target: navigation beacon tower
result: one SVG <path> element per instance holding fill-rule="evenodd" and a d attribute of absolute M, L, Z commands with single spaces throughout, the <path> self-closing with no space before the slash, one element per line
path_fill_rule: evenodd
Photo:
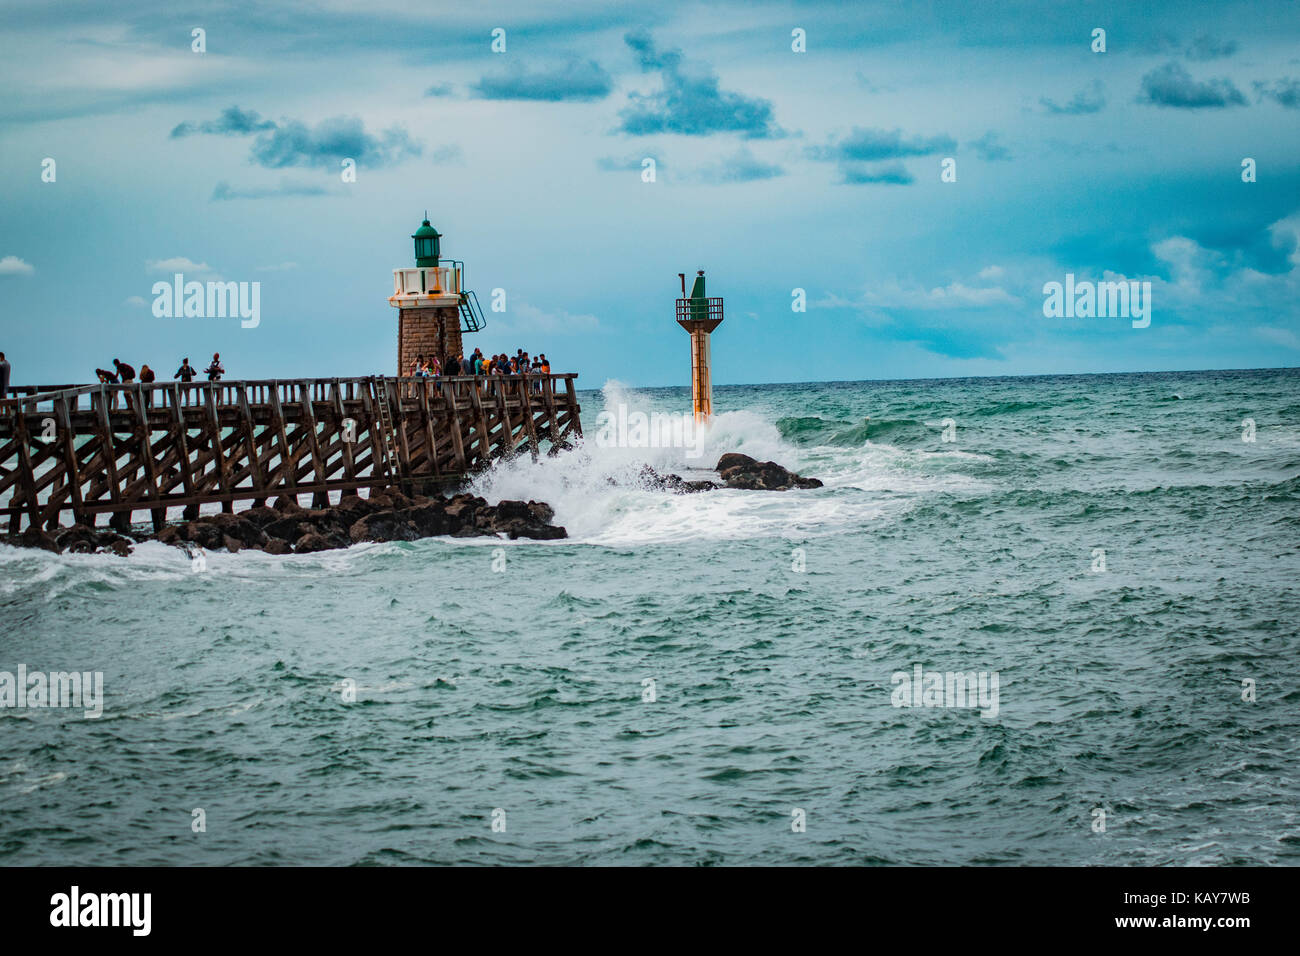
<path fill-rule="evenodd" d="M 486 324 L 475 294 L 463 288 L 464 263 L 458 260 L 442 258 L 440 245 L 441 235 L 431 224 L 427 216 L 412 237 L 414 241 L 415 268 L 393 269 L 394 292 L 388 299 L 389 304 L 399 310 L 397 373 L 399 377 L 408 376 L 413 364 L 421 354 L 427 360 L 436 357 L 441 361 L 462 351 L 462 333 L 480 331 Z"/>
<path fill-rule="evenodd" d="M 690 296 L 686 297 L 685 274 L 679 273 L 683 297 L 676 300 L 676 315 L 678 323 L 691 334 L 692 396 L 694 417 L 697 422 L 707 422 L 712 414 L 710 335 L 723 320 L 723 298 L 706 298 L 704 271 L 698 270 Z"/>

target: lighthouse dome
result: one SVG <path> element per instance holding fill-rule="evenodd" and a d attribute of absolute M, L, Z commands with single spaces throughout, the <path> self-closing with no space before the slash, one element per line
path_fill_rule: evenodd
<path fill-rule="evenodd" d="M 413 235 L 416 266 L 425 267 L 435 267 L 439 265 L 441 235 L 430 223 L 427 216 Z"/>

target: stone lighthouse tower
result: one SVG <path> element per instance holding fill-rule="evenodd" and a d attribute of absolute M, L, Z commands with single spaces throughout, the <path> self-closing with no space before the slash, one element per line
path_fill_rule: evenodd
<path fill-rule="evenodd" d="M 691 334 L 692 398 L 694 417 L 697 422 L 708 422 L 712 413 L 710 336 L 723 319 L 723 298 L 706 298 L 704 271 L 699 270 L 693 284 L 691 295 L 686 297 L 685 274 L 678 274 L 681 280 L 683 297 L 676 301 L 676 314 L 678 323 Z"/>
<path fill-rule="evenodd" d="M 415 361 L 422 355 L 427 360 L 437 357 L 441 361 L 462 351 L 462 333 L 481 330 L 485 323 L 475 295 L 463 287 L 464 264 L 459 260 L 443 258 L 441 254 L 441 235 L 429 222 L 427 216 L 412 237 L 414 241 L 415 268 L 394 269 L 394 292 L 388 299 L 389 304 L 399 310 L 397 376 L 408 376 Z"/>

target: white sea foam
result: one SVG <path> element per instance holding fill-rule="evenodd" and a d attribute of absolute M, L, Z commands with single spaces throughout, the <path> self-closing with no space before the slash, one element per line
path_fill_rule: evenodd
<path fill-rule="evenodd" d="M 505 499 L 542 500 L 556 508 L 556 521 L 567 528 L 571 542 L 615 546 L 677 541 L 781 536 L 793 538 L 834 532 L 907 509 L 914 494 L 936 490 L 976 492 L 984 486 L 960 474 L 925 472 L 924 458 L 954 457 L 951 453 L 908 451 L 868 442 L 860 448 L 821 446 L 802 448 L 786 443 L 775 425 L 755 412 L 742 409 L 718 413 L 704 433 L 702 457 L 688 457 L 684 448 L 606 448 L 589 436 L 571 451 L 532 462 L 526 455 L 500 464 L 475 480 L 471 489 L 493 503 Z M 726 452 L 740 452 L 761 460 L 773 460 L 802 473 L 823 479 L 825 489 L 767 493 L 725 489 L 697 494 L 677 494 L 648 488 L 641 472 L 644 466 L 690 479 L 716 479 L 712 465 Z M 602 390 L 605 408 L 623 406 L 648 413 L 670 410 L 612 380 Z M 595 415 L 588 414 L 588 431 L 594 434 Z"/>

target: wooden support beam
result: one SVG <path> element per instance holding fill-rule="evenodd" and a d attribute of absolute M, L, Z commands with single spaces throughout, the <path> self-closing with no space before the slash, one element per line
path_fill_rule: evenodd
<path fill-rule="evenodd" d="M 283 410 L 280 398 L 280 382 L 274 381 L 270 387 L 271 426 L 277 438 L 280 456 L 280 477 L 283 487 L 282 494 L 295 498 L 297 497 L 297 487 L 295 459 L 287 435 Z"/>
<path fill-rule="evenodd" d="M 324 460 L 320 450 L 317 429 L 317 424 L 314 412 L 311 388 L 305 381 L 300 381 L 298 385 L 301 408 L 301 416 L 306 435 L 316 483 L 323 484 L 327 479 Z M 318 492 L 313 495 L 313 508 L 327 507 L 329 503 L 327 493 Z"/>
<path fill-rule="evenodd" d="M 575 377 L 571 376 L 565 376 L 566 392 L 566 403 L 569 414 L 568 427 L 582 438 L 582 431 L 579 412 L 580 407 L 577 401 Z"/>
<path fill-rule="evenodd" d="M 221 439 L 221 428 L 216 406 L 216 391 L 218 386 L 214 383 L 209 383 L 205 388 L 205 402 L 207 417 L 207 426 L 205 430 L 219 486 L 224 494 L 233 491 L 229 470 Z M 222 499 L 222 509 L 223 513 L 233 513 L 233 501 L 229 499 Z"/>
<path fill-rule="evenodd" d="M 335 425 L 341 440 L 341 453 L 345 477 L 350 480 L 354 480 L 357 476 L 353 448 L 353 442 L 348 440 L 348 431 L 346 423 L 350 418 L 344 408 L 339 379 L 334 379 L 331 385 L 331 404 L 335 420 Z M 357 421 L 351 419 L 354 427 L 352 433 L 355 438 Z"/>
<path fill-rule="evenodd" d="M 262 493 L 254 497 L 255 505 L 264 505 L 266 501 L 267 482 L 259 456 L 251 407 L 248 398 L 246 384 L 241 382 L 236 387 L 242 422 L 241 429 L 244 440 L 251 480 L 254 488 Z"/>
<path fill-rule="evenodd" d="M 521 392 L 521 403 L 523 408 L 524 426 L 528 435 L 528 442 L 531 457 L 535 462 L 538 458 L 539 452 L 537 431 L 534 419 L 534 411 L 531 399 L 533 380 L 526 375 L 520 378 Z"/>
<path fill-rule="evenodd" d="M 381 477 L 381 469 L 394 483 L 397 477 L 392 471 L 393 464 L 387 460 L 387 455 L 381 430 L 383 426 L 379 417 L 377 405 L 378 399 L 375 380 L 368 380 L 362 390 L 362 402 L 367 421 L 367 431 L 371 446 L 371 477 L 377 479 Z M 380 468 L 381 462 L 385 464 L 385 469 Z"/>
<path fill-rule="evenodd" d="M 70 495 L 72 503 L 74 523 L 91 524 L 83 508 L 82 487 L 82 474 L 76 449 L 69 405 L 69 398 L 65 393 L 55 403 L 56 422 L 60 432 L 64 461 L 64 466 L 70 486 Z"/>
<path fill-rule="evenodd" d="M 18 467 L 22 471 L 19 484 L 23 500 L 23 507 L 27 510 L 30 527 L 35 530 L 39 530 L 41 526 L 41 510 L 35 485 L 33 469 L 29 446 L 29 437 L 25 415 L 20 407 L 14 419 L 15 435 L 18 448 Z M 11 516 L 10 533 L 17 533 L 20 529 L 21 521 L 20 512 L 14 512 Z"/>
<path fill-rule="evenodd" d="M 193 497 L 196 493 L 191 464 L 188 437 L 183 404 L 183 395 L 188 396 L 188 385 L 183 393 L 181 384 L 175 382 L 170 385 L 169 392 L 171 408 L 171 422 L 170 429 L 172 440 L 177 452 L 177 460 L 186 497 Z M 187 508 L 184 516 L 189 520 L 198 515 L 198 509 L 195 505 L 192 510 Z"/>
<path fill-rule="evenodd" d="M 141 455 L 147 484 L 146 491 L 149 498 L 157 500 L 161 495 L 157 479 L 150 426 L 144 402 L 145 394 L 142 383 L 135 384 L 133 405 L 137 420 Z M 155 508 L 150 510 L 154 532 L 161 530 L 165 526 L 166 508 Z"/>
<path fill-rule="evenodd" d="M 403 411 L 399 388 L 395 382 L 387 391 L 389 402 L 389 413 L 398 442 L 399 465 L 398 473 L 404 480 L 399 482 L 399 487 L 405 485 L 408 492 L 410 488 L 409 478 L 412 473 L 410 450 L 406 425 L 406 421 Z"/>
<path fill-rule="evenodd" d="M 506 457 L 513 455 L 515 448 L 514 431 L 509 412 L 506 392 L 508 388 L 516 379 L 510 377 L 503 377 L 496 385 L 497 410 L 502 426 L 502 437 L 501 454 Z"/>
<path fill-rule="evenodd" d="M 440 477 L 440 470 L 437 459 L 437 442 L 429 403 L 430 379 L 426 377 L 421 379 L 419 390 L 419 406 L 422 423 L 424 430 L 429 467 L 433 476 Z"/>
<path fill-rule="evenodd" d="M 480 392 L 480 380 L 476 380 L 470 384 L 469 388 L 478 436 L 476 455 L 476 467 L 483 467 L 490 461 L 491 457 L 490 433 L 486 415 Z"/>
<path fill-rule="evenodd" d="M 543 386 L 543 400 L 549 425 L 548 434 L 552 447 L 550 454 L 554 454 L 558 448 L 561 439 L 558 426 L 553 383 L 553 378 L 549 375 L 545 375 L 542 380 Z"/>
<path fill-rule="evenodd" d="M 115 506 L 121 502 L 121 494 L 116 464 L 117 452 L 110 423 L 109 408 L 109 393 L 104 385 L 101 385 L 98 395 L 92 398 L 92 403 L 97 404 L 98 420 L 96 431 L 99 436 L 107 480 L 107 488 L 110 500 Z M 124 531 L 130 526 L 130 510 L 123 512 L 116 512 L 109 525 Z M 111 524 L 114 519 L 119 520 L 117 525 Z M 125 517 L 119 519 L 119 514 Z"/>
<path fill-rule="evenodd" d="M 450 425 L 450 432 L 457 470 L 463 475 L 467 469 L 467 462 L 464 444 L 464 430 L 457 403 L 454 383 L 444 380 L 442 384 L 442 394 L 447 405 Z"/>

